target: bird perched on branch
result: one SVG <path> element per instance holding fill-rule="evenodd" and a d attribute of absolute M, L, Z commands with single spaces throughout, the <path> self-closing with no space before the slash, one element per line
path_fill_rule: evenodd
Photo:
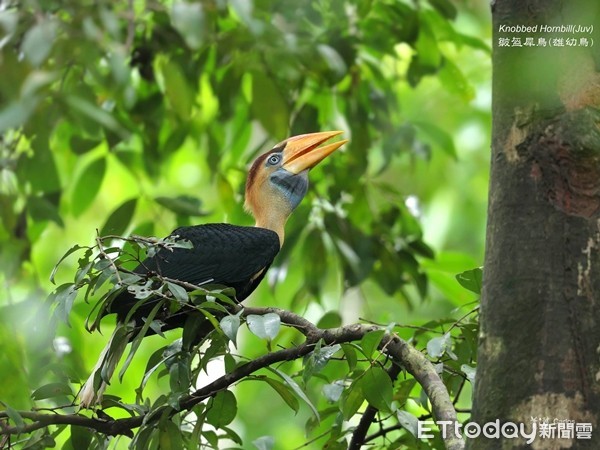
<path fill-rule="evenodd" d="M 245 207 L 255 217 L 255 227 L 219 223 L 178 228 L 170 235 L 191 242 L 192 248 L 161 249 L 155 255 L 144 260 L 134 271 L 141 275 L 155 273 L 165 278 L 182 281 L 190 285 L 215 284 L 235 288 L 235 300 L 241 302 L 254 290 L 261 281 L 284 242 L 284 226 L 288 218 L 304 197 L 308 188 L 308 171 L 348 141 L 344 140 L 322 145 L 342 131 L 329 131 L 294 136 L 280 143 L 254 161 L 248 173 L 245 192 Z M 101 402 L 103 393 L 128 343 L 145 322 L 156 302 L 146 301 L 142 303 L 131 293 L 125 290 L 112 300 L 106 313 L 117 313 L 117 326 L 79 395 L 80 407 L 87 408 Z M 180 313 L 170 316 L 165 306 L 165 315 L 160 318 L 163 323 L 161 331 L 184 326 L 189 316 Z M 149 334 L 156 332 L 147 328 Z"/>

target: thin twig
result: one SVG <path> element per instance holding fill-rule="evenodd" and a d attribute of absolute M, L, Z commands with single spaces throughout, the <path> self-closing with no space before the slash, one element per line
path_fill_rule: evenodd
<path fill-rule="evenodd" d="M 478 305 L 455 321 L 453 325 L 448 329 L 446 333 L 448 333 L 454 328 L 460 324 L 463 320 L 472 314 L 480 309 L 480 306 Z"/>
<path fill-rule="evenodd" d="M 210 294 L 211 291 L 201 287 L 202 284 L 206 284 L 211 283 L 215 279 L 208 279 L 204 281 L 199 285 L 194 284 L 176 279 L 168 277 L 164 277 L 158 274 L 158 278 L 162 281 L 173 283 L 185 288 L 189 290 L 199 290 L 204 292 Z"/>
<path fill-rule="evenodd" d="M 329 431 L 331 430 L 327 430 L 322 433 L 306 442 L 300 446 L 295 448 L 294 450 L 300 450 L 307 447 L 313 443 L 324 437 L 331 432 Z"/>
<path fill-rule="evenodd" d="M 119 268 L 116 265 L 113 259 L 105 252 L 101 237 L 99 235 L 99 231 L 97 228 L 96 244 L 98 248 L 99 253 L 102 259 L 108 260 L 112 268 L 116 277 L 118 284 L 123 285 L 122 280 L 119 272 Z"/>

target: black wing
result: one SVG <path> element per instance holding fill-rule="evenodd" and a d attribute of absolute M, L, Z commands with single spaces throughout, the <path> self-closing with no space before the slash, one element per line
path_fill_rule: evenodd
<path fill-rule="evenodd" d="M 188 249 L 182 248 L 162 249 L 154 256 L 143 261 L 134 271 L 141 274 L 154 273 L 166 277 L 198 285 L 206 283 L 221 285 L 234 288 L 236 292 L 236 300 L 243 301 L 258 285 L 280 249 L 279 237 L 275 232 L 263 228 L 238 226 L 227 224 L 207 224 L 176 229 L 170 235 L 189 240 L 194 247 Z M 124 292 L 113 301 L 110 307 L 110 313 L 117 313 L 119 321 L 124 319 L 136 300 L 130 293 Z M 148 313 L 152 302 L 146 302 L 134 315 L 141 318 Z"/>

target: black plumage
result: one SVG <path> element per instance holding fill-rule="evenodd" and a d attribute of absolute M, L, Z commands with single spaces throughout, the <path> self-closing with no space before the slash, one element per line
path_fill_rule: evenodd
<path fill-rule="evenodd" d="M 221 223 L 177 228 L 169 237 L 191 241 L 192 248 L 162 248 L 155 255 L 144 260 L 133 272 L 151 276 L 155 275 L 196 285 L 216 285 L 233 288 L 235 292 L 234 300 L 241 302 L 252 292 L 261 281 L 280 249 L 280 243 L 277 233 L 268 229 L 257 227 L 239 226 Z M 118 322 L 124 322 L 133 305 L 140 301 L 130 292 L 124 291 L 113 300 L 107 313 L 116 313 Z M 162 331 L 183 326 L 186 319 L 186 314 L 169 315 L 167 304 L 157 317 L 164 323 Z M 157 299 L 146 299 L 132 317 L 138 327 L 144 324 L 142 319 L 148 316 Z M 148 334 L 153 334 L 150 329 Z"/>

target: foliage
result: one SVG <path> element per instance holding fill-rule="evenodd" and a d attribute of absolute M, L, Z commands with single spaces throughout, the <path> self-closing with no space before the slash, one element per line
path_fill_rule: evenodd
<path fill-rule="evenodd" d="M 345 448 L 353 429 L 351 419 L 364 413 L 365 401 L 379 410 L 380 436 L 373 426 L 371 440 L 382 448 L 418 445 L 407 423 L 432 413 L 421 387 L 408 373 L 390 379 L 391 363 L 379 345 L 385 333 L 395 334 L 430 352 L 453 398 L 458 400 L 475 362 L 476 325 L 473 316 L 446 318 L 454 307 L 463 307 L 475 299 L 446 276 L 477 266 L 474 261 L 456 265 L 444 255 L 433 261 L 434 252 L 424 240 L 419 216 L 410 210 L 397 173 L 412 162 L 428 161 L 436 154 L 450 160 L 459 153 L 450 134 L 435 119 L 422 116 L 402 99 L 434 74 L 454 103 L 471 101 L 475 92 L 456 58 L 460 51 L 486 50 L 486 45 L 452 25 L 458 11 L 450 2 L 346 1 L 184 1 L 93 2 L 51 1 L 17 1 L 0 10 L 2 76 L 0 82 L 0 278 L 5 286 L 0 305 L 5 366 L 22 368 L 7 375 L 11 392 L 0 391 L 12 426 L 25 426 L 17 410 L 68 405 L 102 345 L 80 335 L 90 308 L 83 299 L 101 303 L 117 290 L 143 283 L 130 275 L 131 262 L 164 241 L 134 236 L 164 236 L 174 228 L 203 220 L 251 224 L 241 205 L 245 168 L 256 154 L 291 134 L 342 128 L 351 141 L 347 149 L 311 173 L 312 190 L 288 223 L 285 247 L 252 302 L 287 307 L 312 319 L 323 330 L 357 320 L 360 313 L 385 325 L 354 342 L 316 346 L 301 362 L 292 359 L 244 378 L 233 390 L 225 388 L 190 410 L 192 416 L 167 414 L 137 430 L 132 445 L 144 448 L 187 445 L 200 437 L 207 447 L 222 448 L 223 443 L 260 448 L 294 448 L 307 440 L 326 448 Z M 292 347 L 299 333 L 264 314 L 248 315 L 224 308 L 222 293 L 191 293 L 168 281 L 156 288 L 174 308 L 197 294 L 204 299 L 196 304 L 221 331 L 206 348 L 189 348 L 173 334 L 134 346 L 122 387 L 106 400 L 117 418 L 173 406 L 220 364 L 226 374 L 264 353 Z M 75 425 L 36 430 L 24 439 L 30 448 L 41 448 L 54 441 L 66 448 L 105 448 L 106 437 L 84 435 Z M 432 296 L 430 285 L 441 304 L 430 323 L 400 327 L 398 311 L 408 311 Z M 305 423 L 306 438 L 290 424 L 292 414 L 275 414 L 262 425 L 255 422 L 275 408 L 258 399 L 270 390 Z M 53 275 L 58 286 L 44 303 L 52 266 L 70 246 L 64 268 Z M 478 282 L 468 274 L 458 281 L 468 288 Z M 357 295 L 365 306 L 355 308 Z M 121 242 L 108 237 L 130 236 Z M 418 444 L 433 447 L 438 440 Z"/>

